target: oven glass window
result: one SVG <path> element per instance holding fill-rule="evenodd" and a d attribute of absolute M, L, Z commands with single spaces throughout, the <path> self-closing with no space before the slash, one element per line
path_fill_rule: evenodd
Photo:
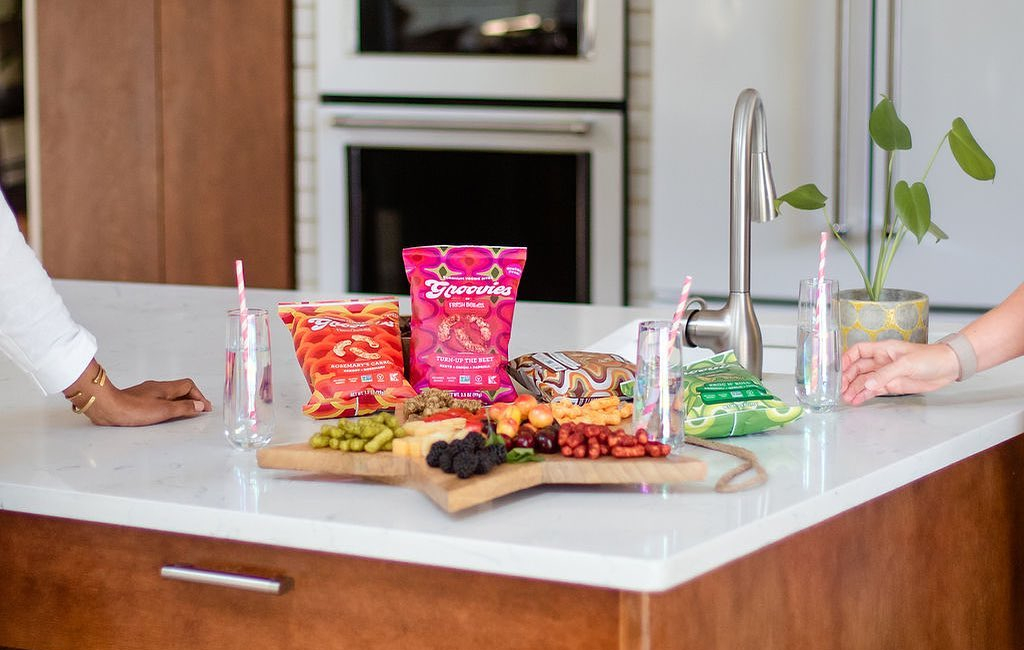
<path fill-rule="evenodd" d="M 409 293 L 401 253 L 403 247 L 439 244 L 515 245 L 528 247 L 527 260 L 518 295 L 523 300 L 589 302 L 588 273 L 589 154 L 400 149 L 348 147 L 349 178 L 349 291 L 388 294 Z"/>
<path fill-rule="evenodd" d="M 579 0 L 362 0 L 359 4 L 359 47 L 362 52 L 498 55 L 578 56 L 580 12 Z"/>

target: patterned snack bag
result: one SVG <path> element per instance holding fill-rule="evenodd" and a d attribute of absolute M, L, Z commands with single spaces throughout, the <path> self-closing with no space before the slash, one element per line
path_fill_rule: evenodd
<path fill-rule="evenodd" d="M 303 408 L 304 413 L 315 418 L 334 418 L 361 415 L 395 407 L 398 402 L 416 394 L 403 376 L 402 348 L 399 330 L 398 301 L 393 297 L 316 302 L 282 303 L 278 305 L 279 316 L 291 332 L 298 361 L 312 392 L 309 402 Z"/>
<path fill-rule="evenodd" d="M 791 406 L 771 394 L 758 379 L 738 363 L 735 353 L 731 350 L 688 364 L 684 371 L 684 392 L 679 394 L 685 401 L 685 434 L 705 438 L 739 436 L 779 428 L 800 417 L 803 411 L 800 406 Z"/>
<path fill-rule="evenodd" d="M 404 249 L 403 257 L 412 300 L 412 326 L 410 376 L 413 387 L 418 391 L 428 387 L 446 389 L 458 398 L 480 399 L 484 404 L 515 399 L 516 392 L 505 369 L 517 290 L 526 260 L 526 247 L 454 246 L 422 246 Z"/>
<path fill-rule="evenodd" d="M 560 397 L 580 406 L 595 399 L 608 396 L 623 397 L 620 386 L 623 382 L 635 380 L 636 365 L 616 354 L 579 351 L 529 353 L 518 357 L 508 364 L 508 373 L 538 399 L 548 402 Z"/>

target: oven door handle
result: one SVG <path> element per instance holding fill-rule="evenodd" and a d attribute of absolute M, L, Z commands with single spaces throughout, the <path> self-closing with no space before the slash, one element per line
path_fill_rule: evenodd
<path fill-rule="evenodd" d="M 354 116 L 334 116 L 331 121 L 331 125 L 336 128 L 445 131 L 470 132 L 494 132 L 569 135 L 585 136 L 591 132 L 592 124 L 587 120 L 550 120 L 538 121 L 516 120 L 467 120 L 416 118 L 397 118 Z"/>

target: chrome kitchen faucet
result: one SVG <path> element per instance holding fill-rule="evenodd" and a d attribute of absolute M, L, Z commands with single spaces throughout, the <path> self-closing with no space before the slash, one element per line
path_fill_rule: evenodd
<path fill-rule="evenodd" d="M 776 196 L 767 149 L 767 131 L 762 102 L 756 89 L 745 89 L 738 98 L 733 114 L 730 187 L 730 292 L 725 304 L 719 309 L 705 309 L 703 299 L 696 299 L 697 307 L 686 311 L 685 339 L 688 346 L 709 348 L 717 352 L 733 349 L 740 363 L 757 377 L 761 378 L 763 354 L 761 331 L 750 296 L 750 221 L 766 222 L 775 219 L 774 201 Z"/>

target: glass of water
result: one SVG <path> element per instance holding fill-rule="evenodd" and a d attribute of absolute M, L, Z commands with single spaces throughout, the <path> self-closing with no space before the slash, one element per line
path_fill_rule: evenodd
<path fill-rule="evenodd" d="M 823 280 L 820 285 L 816 278 L 800 280 L 798 308 L 795 376 L 796 382 L 796 397 L 803 407 L 813 412 L 826 412 L 835 409 L 839 401 L 841 378 L 841 353 L 838 318 L 837 281 L 830 279 Z"/>
<path fill-rule="evenodd" d="M 641 321 L 638 332 L 636 387 L 634 393 L 634 424 L 636 429 L 645 429 L 650 440 L 670 445 L 674 449 L 679 450 L 685 441 L 683 422 L 685 407 L 685 398 L 683 377 L 684 369 L 682 360 L 683 336 L 681 332 L 674 334 L 669 320 Z"/>
<path fill-rule="evenodd" d="M 239 309 L 232 309 L 227 312 L 225 374 L 223 413 L 224 430 L 228 441 L 235 449 L 250 450 L 265 446 L 270 442 L 275 425 L 271 365 L 269 319 L 268 310 L 255 308 L 247 310 L 246 327 L 243 328 Z"/>

